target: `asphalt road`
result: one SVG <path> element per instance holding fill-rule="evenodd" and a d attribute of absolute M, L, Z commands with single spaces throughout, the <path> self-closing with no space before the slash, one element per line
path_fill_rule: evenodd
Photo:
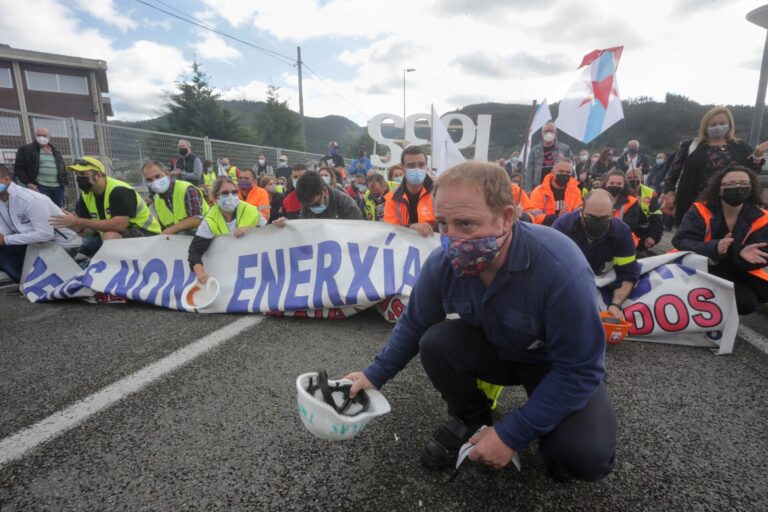
<path fill-rule="evenodd" d="M 620 419 L 618 464 L 614 472 L 600 483 L 552 482 L 533 446 L 521 455 L 523 472 L 469 464 L 452 484 L 447 482 L 448 472 L 425 472 L 418 464 L 418 452 L 435 427 L 444 421 L 445 410 L 416 360 L 382 390 L 392 405 L 391 413 L 374 421 L 352 442 L 332 443 L 316 439 L 303 429 L 296 410 L 294 379 L 300 373 L 326 367 L 331 377 L 364 367 L 385 341 L 391 328 L 373 311 L 342 321 L 268 318 L 4 467 L 0 467 L 0 510 L 334 510 L 767 510 L 768 502 L 768 355 L 740 340 L 731 356 L 715 356 L 706 349 L 632 342 L 608 349 L 609 389 Z M 0 291 L 1 324 L 0 353 L 0 441 L 210 333 L 235 322 L 239 316 L 180 314 L 144 305 L 91 305 L 75 302 L 33 305 L 18 297 L 3 297 Z M 523 400 L 523 392 L 509 388 L 502 396 L 500 409 L 510 409 Z M 750 318 L 752 328 L 767 333 L 768 326 Z"/>

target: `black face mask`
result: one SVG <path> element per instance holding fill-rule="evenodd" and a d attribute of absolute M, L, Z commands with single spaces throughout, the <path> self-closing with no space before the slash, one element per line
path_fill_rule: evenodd
<path fill-rule="evenodd" d="M 624 188 L 619 186 L 608 186 L 604 188 L 607 191 L 614 197 L 618 196 L 623 192 Z"/>
<path fill-rule="evenodd" d="M 186 148 L 179 148 L 178 151 L 181 156 L 186 156 L 188 153 L 188 149 Z"/>
<path fill-rule="evenodd" d="M 729 188 L 722 190 L 721 196 L 722 200 L 728 204 L 735 207 L 743 204 L 749 197 L 751 193 L 751 187 L 736 187 L 734 188 Z"/>
<path fill-rule="evenodd" d="M 637 154 L 640 151 L 636 148 L 629 148 L 628 151 L 629 154 L 633 156 Z"/>
<path fill-rule="evenodd" d="M 555 175 L 554 179 L 555 179 L 556 184 L 560 187 L 562 187 L 566 185 L 569 181 L 571 177 L 572 176 L 566 175 Z"/>
<path fill-rule="evenodd" d="M 630 188 L 634 189 L 638 189 L 640 186 L 640 181 L 638 180 L 628 180 L 628 184 Z"/>
<path fill-rule="evenodd" d="M 86 193 L 90 192 L 93 186 L 90 180 L 90 177 L 86 176 L 79 176 L 75 179 L 80 190 Z"/>
<path fill-rule="evenodd" d="M 600 238 L 607 234 L 610 227 L 611 220 L 610 217 L 602 218 L 582 217 L 582 224 L 587 237 L 592 240 Z"/>

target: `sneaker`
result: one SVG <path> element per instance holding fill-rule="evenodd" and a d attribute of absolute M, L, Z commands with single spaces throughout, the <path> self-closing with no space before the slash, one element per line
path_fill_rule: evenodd
<path fill-rule="evenodd" d="M 460 447 L 473 435 L 479 426 L 476 428 L 469 427 L 455 417 L 451 417 L 446 424 L 434 432 L 433 436 L 426 443 L 421 454 L 420 461 L 425 468 L 432 469 L 444 469 L 455 465 Z"/>

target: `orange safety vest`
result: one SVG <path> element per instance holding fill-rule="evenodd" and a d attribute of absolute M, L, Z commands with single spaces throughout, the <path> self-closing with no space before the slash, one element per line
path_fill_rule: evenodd
<path fill-rule="evenodd" d="M 271 209 L 270 204 L 269 193 L 264 189 L 254 184 L 246 197 L 243 196 L 242 191 L 238 189 L 238 195 L 240 199 L 258 208 L 259 212 L 264 218 L 269 219 Z"/>
<path fill-rule="evenodd" d="M 516 206 L 520 206 L 524 210 L 531 208 L 530 199 L 526 192 L 522 188 L 512 183 L 510 183 L 513 197 L 513 201 Z"/>
<path fill-rule="evenodd" d="M 398 201 L 394 200 L 394 196 L 398 189 L 394 189 L 387 193 L 385 197 L 385 204 L 383 221 L 386 223 L 407 226 L 416 223 L 416 219 L 408 219 L 408 202 L 406 194 L 404 192 L 402 201 Z M 427 191 L 426 187 L 422 187 L 421 193 L 418 203 L 418 222 L 431 224 L 435 224 L 435 217 L 431 192 Z"/>
<path fill-rule="evenodd" d="M 696 202 L 692 204 L 696 209 L 704 221 L 705 225 L 705 233 L 704 242 L 712 241 L 711 222 L 713 215 L 704 203 L 700 202 Z M 761 209 L 763 216 L 759 218 L 752 223 L 748 232 L 742 241 L 742 246 L 752 234 L 764 227 L 768 226 L 768 211 Z M 763 280 L 768 281 L 768 266 L 762 268 L 749 271 L 747 272 Z"/>
<path fill-rule="evenodd" d="M 627 196 L 628 202 L 623 205 L 620 209 L 614 211 L 614 217 L 620 220 L 623 220 L 625 212 L 629 210 L 637 202 L 637 198 L 634 196 Z M 632 237 L 636 247 L 638 247 L 640 241 L 633 231 L 631 233 Z"/>
<path fill-rule="evenodd" d="M 530 206 L 526 211 L 533 219 L 535 223 L 539 224 L 543 223 L 547 215 L 556 214 L 555 209 L 556 203 L 551 184 L 554 175 L 550 174 L 544 177 L 543 183 L 532 191 L 529 202 Z M 583 202 L 581 191 L 578 185 L 578 181 L 572 178 L 566 186 L 563 203 L 564 210 L 560 214 L 574 211 L 582 206 Z"/>

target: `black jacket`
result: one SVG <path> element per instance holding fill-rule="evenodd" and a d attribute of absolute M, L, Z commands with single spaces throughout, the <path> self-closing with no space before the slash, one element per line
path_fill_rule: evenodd
<path fill-rule="evenodd" d="M 638 154 L 637 162 L 635 167 L 641 169 L 644 175 L 648 173 L 652 168 L 649 163 L 648 159 L 643 154 Z M 629 168 L 629 160 L 630 156 L 629 153 L 624 153 L 617 161 L 617 166 L 621 171 L 626 172 Z"/>
<path fill-rule="evenodd" d="M 14 166 L 14 174 L 18 181 L 25 186 L 31 184 L 38 185 L 37 179 L 39 171 L 39 153 L 41 146 L 36 142 L 20 146 L 17 150 Z M 66 182 L 65 169 L 65 162 L 60 152 L 51 144 L 52 153 L 55 160 L 58 172 L 58 181 L 61 186 L 64 186 Z"/>
<path fill-rule="evenodd" d="M 768 227 L 759 230 L 745 239 L 753 222 L 764 215 L 763 211 L 752 203 L 745 203 L 740 212 L 732 233 L 734 240 L 725 255 L 719 255 L 717 251 L 718 242 L 729 232 L 723 213 L 719 209 L 712 212 L 712 218 L 710 222 L 711 241 L 704 241 L 706 230 L 705 222 L 696 208 L 692 206 L 685 214 L 679 227 L 672 241 L 673 246 L 677 249 L 691 251 L 707 257 L 718 265 L 732 266 L 741 271 L 745 272 L 763 267 L 763 264 L 751 264 L 739 257 L 741 250 L 748 244 L 768 242 Z"/>
<path fill-rule="evenodd" d="M 706 187 L 709 180 L 715 172 L 708 164 L 707 156 L 708 144 L 703 139 L 689 156 L 689 149 L 693 140 L 682 142 L 667 174 L 663 190 L 667 192 L 672 191 L 676 192 L 675 203 L 675 225 L 680 225 L 684 216 L 692 204 Z M 742 140 L 728 142 L 727 146 L 733 160 L 733 164 L 743 165 L 754 170 L 759 173 L 762 163 L 756 164 L 749 158 L 754 150 Z"/>

